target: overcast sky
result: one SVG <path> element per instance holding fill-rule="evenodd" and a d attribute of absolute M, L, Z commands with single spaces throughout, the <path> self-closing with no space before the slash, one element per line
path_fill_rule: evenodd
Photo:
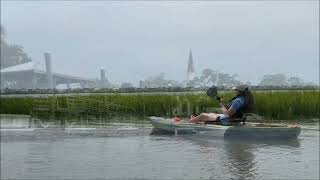
<path fill-rule="evenodd" d="M 198 2 L 194 1 L 168 2 L 149 2 L 143 1 L 121 2 L 99 1 L 92 2 L 52 1 L 40 2 L 34 1 L 26 2 L 22 1 L 8 2 L 1 1 L 1 22 L 4 26 L 7 34 L 6 38 L 9 42 L 23 45 L 25 50 L 35 62 L 43 62 L 43 54 L 46 50 L 52 53 L 53 71 L 63 73 L 91 78 L 99 78 L 99 67 L 105 67 L 108 78 L 112 83 L 130 82 L 136 85 L 138 81 L 150 76 L 165 72 L 166 78 L 180 81 L 185 80 L 189 50 L 192 49 L 196 73 L 200 74 L 202 69 L 207 68 L 233 74 L 238 74 L 241 81 L 252 81 L 255 85 L 264 74 L 283 73 L 289 76 L 297 76 L 306 81 L 319 82 L 319 1 L 296 1 L 286 2 L 264 1 L 260 2 L 254 1 L 229 1 L 225 2 L 213 1 Z"/>

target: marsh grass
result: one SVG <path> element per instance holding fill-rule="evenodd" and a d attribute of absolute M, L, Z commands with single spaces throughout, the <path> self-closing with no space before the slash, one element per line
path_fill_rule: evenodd
<path fill-rule="evenodd" d="M 217 101 L 210 98 L 203 93 L 189 94 L 166 93 L 164 94 L 122 94 L 104 95 L 100 94 L 83 96 L 84 95 L 60 96 L 41 97 L 53 103 L 53 110 L 68 108 L 67 105 L 68 98 L 72 97 L 74 100 L 74 106 L 84 108 L 84 111 L 91 113 L 92 116 L 102 113 L 103 118 L 114 118 L 120 115 L 129 116 L 145 117 L 154 116 L 166 116 L 171 117 L 177 115 L 187 117 L 192 114 L 196 115 L 202 112 L 208 112 L 209 107 L 218 107 Z M 298 120 L 311 119 L 319 119 L 320 115 L 320 94 L 318 90 L 309 91 L 303 91 L 261 91 L 253 92 L 255 103 L 255 107 L 254 112 L 262 116 L 266 119 Z M 31 114 L 36 103 L 40 97 L 13 98 L 1 98 L 1 114 Z M 233 97 L 232 92 L 224 92 L 219 95 L 227 102 Z M 86 102 L 85 106 L 79 102 Z M 106 108 L 108 112 L 101 110 Z M 78 116 L 75 112 L 74 116 Z M 47 115 L 51 113 L 49 111 Z"/>

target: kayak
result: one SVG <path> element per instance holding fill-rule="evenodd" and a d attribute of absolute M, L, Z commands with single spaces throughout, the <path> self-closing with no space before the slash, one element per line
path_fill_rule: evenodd
<path fill-rule="evenodd" d="M 185 121 L 181 120 L 182 121 L 177 121 L 174 119 L 159 117 L 153 117 L 155 116 L 149 118 L 151 123 L 153 126 L 154 130 L 159 131 L 172 132 L 170 133 L 181 134 L 189 133 L 196 134 L 202 134 L 215 137 L 234 138 L 246 138 L 246 139 L 250 138 L 257 139 L 296 139 L 299 135 L 301 131 L 301 127 L 294 125 L 293 126 L 281 124 L 252 123 L 246 123 L 242 126 L 240 122 L 238 125 L 228 126 L 212 124 L 205 124 L 189 123 Z"/>

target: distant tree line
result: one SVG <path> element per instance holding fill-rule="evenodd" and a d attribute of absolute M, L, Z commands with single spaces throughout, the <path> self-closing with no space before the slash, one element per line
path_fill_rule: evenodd
<path fill-rule="evenodd" d="M 178 87 L 182 87 L 184 86 L 183 83 L 179 82 L 175 80 L 169 80 L 165 78 L 165 73 L 161 73 L 159 74 L 154 76 L 150 76 L 139 82 L 139 87 L 142 88 L 158 88 L 165 87 L 163 88 Z"/>
<path fill-rule="evenodd" d="M 180 82 L 172 80 L 165 79 L 164 73 L 154 76 L 147 77 L 147 78 L 139 83 L 139 88 L 159 88 L 164 87 L 164 88 L 181 86 L 180 87 L 207 88 L 213 85 L 221 87 L 230 87 L 235 86 L 240 84 L 244 84 L 251 85 L 249 81 L 244 82 L 237 79 L 239 75 L 235 74 L 231 75 L 227 73 L 221 73 L 211 69 L 207 68 L 201 72 L 200 76 L 195 76 L 192 80 L 185 82 Z M 288 77 L 283 74 L 279 73 L 275 74 L 264 75 L 260 80 L 257 86 L 264 87 L 279 87 L 277 86 L 289 87 L 302 86 L 300 87 L 311 86 L 317 86 L 317 84 L 310 82 L 304 82 L 301 78 L 297 77 Z M 133 87 L 133 85 L 129 83 L 125 83 L 120 87 L 124 88 L 129 87 Z"/>
<path fill-rule="evenodd" d="M 161 73 L 157 75 L 148 77 L 143 80 L 139 82 L 139 87 L 142 88 L 161 88 L 180 87 L 184 87 L 201 88 L 205 88 L 209 87 L 213 85 L 220 86 L 234 86 L 242 83 L 240 81 L 236 79 L 238 75 L 234 74 L 235 75 L 231 75 L 227 73 L 218 73 L 218 72 L 208 68 L 207 68 L 202 71 L 202 72 L 200 76 L 195 76 L 193 80 L 180 82 L 179 81 L 171 80 L 166 79 L 164 73 Z M 120 86 L 123 87 L 125 86 Z"/>
<path fill-rule="evenodd" d="M 187 86 L 192 87 L 208 87 L 213 85 L 220 86 L 235 86 L 240 84 L 242 83 L 238 80 L 237 79 L 238 75 L 236 74 L 231 75 L 227 73 L 220 73 L 216 71 L 209 68 L 207 68 L 203 70 L 200 76 L 196 76 L 195 78 L 188 82 L 187 81 Z"/>
<path fill-rule="evenodd" d="M 286 75 L 279 73 L 277 74 L 264 75 L 261 79 L 259 84 L 257 85 L 262 86 L 299 86 L 316 86 L 318 85 L 312 82 L 304 82 L 301 78 L 297 77 L 287 77 Z"/>
<path fill-rule="evenodd" d="M 23 46 L 15 44 L 9 44 L 6 40 L 5 38 L 6 36 L 5 30 L 2 24 L 1 27 L 1 69 L 16 65 L 28 62 L 32 61 L 31 60 L 31 58 L 24 52 L 23 47 Z"/>
<path fill-rule="evenodd" d="M 205 87 L 173 87 L 151 88 L 143 88 L 129 87 L 127 88 L 104 88 L 100 89 L 94 88 L 70 89 L 65 89 L 61 90 L 55 89 L 54 90 L 50 89 L 3 89 L 1 90 L 1 94 L 51 94 L 55 93 L 56 94 L 79 93 L 132 93 L 155 92 L 195 92 L 202 91 L 204 92 L 208 89 Z M 254 91 L 277 90 L 319 90 L 319 86 L 250 86 L 250 89 Z M 230 87 L 222 86 L 218 86 L 218 90 L 221 91 L 225 91 L 230 90 Z"/>

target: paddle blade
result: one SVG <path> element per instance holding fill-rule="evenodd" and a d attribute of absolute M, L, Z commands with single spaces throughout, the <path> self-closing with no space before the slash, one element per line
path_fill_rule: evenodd
<path fill-rule="evenodd" d="M 209 97 L 213 97 L 213 98 L 217 96 L 217 87 L 213 86 L 209 88 L 206 93 Z"/>

